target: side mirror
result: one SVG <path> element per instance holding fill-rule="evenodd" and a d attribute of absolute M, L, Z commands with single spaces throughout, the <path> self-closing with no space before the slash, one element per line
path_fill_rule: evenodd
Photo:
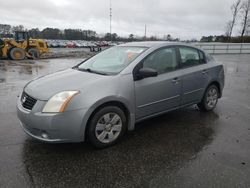
<path fill-rule="evenodd" d="M 137 78 L 140 79 L 151 77 L 155 77 L 158 76 L 158 72 L 154 69 L 150 68 L 143 68 L 139 69 L 139 70 L 137 74 Z"/>

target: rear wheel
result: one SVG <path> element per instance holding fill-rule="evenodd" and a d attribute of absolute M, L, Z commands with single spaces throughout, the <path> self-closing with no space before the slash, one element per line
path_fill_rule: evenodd
<path fill-rule="evenodd" d="M 119 108 L 115 106 L 108 106 L 103 108 L 96 112 L 89 122 L 88 133 L 88 137 L 92 145 L 99 148 L 103 148 L 108 147 L 117 143 L 124 133 L 126 129 L 127 125 L 127 122 L 126 117 L 123 111 Z"/>
<path fill-rule="evenodd" d="M 10 49 L 9 55 L 10 59 L 15 60 L 21 60 L 25 59 L 25 51 L 22 49 L 17 47 L 13 47 L 15 48 Z"/>
<path fill-rule="evenodd" d="M 219 92 L 218 87 L 214 85 L 210 85 L 207 89 L 201 102 L 202 103 L 197 104 L 200 110 L 205 111 L 211 111 L 216 107 L 218 100 L 219 96 Z"/>
<path fill-rule="evenodd" d="M 30 48 L 28 51 L 29 55 L 33 56 L 31 57 L 35 59 L 40 58 L 40 52 L 35 48 Z"/>

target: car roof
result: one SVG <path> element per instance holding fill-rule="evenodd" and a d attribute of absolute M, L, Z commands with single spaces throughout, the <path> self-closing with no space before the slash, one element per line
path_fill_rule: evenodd
<path fill-rule="evenodd" d="M 180 45 L 192 47 L 199 49 L 199 48 L 196 47 L 188 44 L 187 43 L 179 42 L 174 42 L 158 41 L 145 41 L 143 42 L 131 42 L 120 45 L 118 46 L 122 46 L 126 47 L 124 46 L 139 47 L 145 47 L 149 48 L 156 47 L 169 46 L 176 45 Z"/>

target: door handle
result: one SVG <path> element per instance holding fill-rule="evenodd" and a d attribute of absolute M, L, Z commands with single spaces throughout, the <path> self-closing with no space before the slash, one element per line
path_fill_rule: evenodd
<path fill-rule="evenodd" d="M 207 74 L 207 70 L 206 69 L 202 71 L 202 74 Z"/>
<path fill-rule="evenodd" d="M 173 79 L 172 82 L 174 84 L 178 84 L 180 81 L 181 80 L 177 77 Z"/>

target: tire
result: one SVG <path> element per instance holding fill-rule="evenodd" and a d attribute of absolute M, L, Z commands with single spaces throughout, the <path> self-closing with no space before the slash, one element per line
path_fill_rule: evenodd
<path fill-rule="evenodd" d="M 25 59 L 25 51 L 22 49 L 17 47 L 13 47 L 15 48 L 10 49 L 9 54 L 9 58 L 13 60 L 21 60 Z"/>
<path fill-rule="evenodd" d="M 210 85 L 206 90 L 206 91 L 201 102 L 197 104 L 197 105 L 201 111 L 205 111 L 206 112 L 211 111 L 216 107 L 219 97 L 219 90 L 217 86 L 215 85 Z"/>
<path fill-rule="evenodd" d="M 35 48 L 30 48 L 28 51 L 29 55 L 31 55 L 33 59 L 37 59 L 40 58 L 40 52 Z"/>
<path fill-rule="evenodd" d="M 125 115 L 123 111 L 119 108 L 115 106 L 106 106 L 97 111 L 92 117 L 89 122 L 87 131 L 88 137 L 89 140 L 92 145 L 98 148 L 105 148 L 113 145 L 117 143 L 123 135 L 125 133 L 127 125 L 127 120 Z"/>

